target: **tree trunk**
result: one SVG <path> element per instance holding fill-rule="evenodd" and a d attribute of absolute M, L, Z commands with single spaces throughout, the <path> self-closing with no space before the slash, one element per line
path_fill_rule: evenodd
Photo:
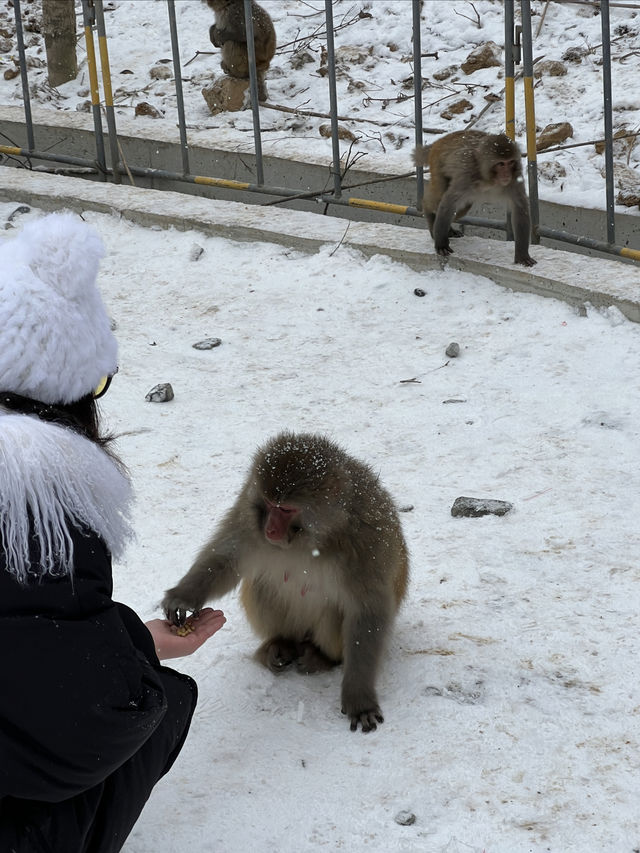
<path fill-rule="evenodd" d="M 54 87 L 74 79 L 77 75 L 76 42 L 76 27 L 75 0 L 42 0 L 43 28 L 47 59 L 49 84 Z"/>

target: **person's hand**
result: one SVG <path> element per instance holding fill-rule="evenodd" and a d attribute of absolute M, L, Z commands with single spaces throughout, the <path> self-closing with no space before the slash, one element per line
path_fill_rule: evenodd
<path fill-rule="evenodd" d="M 192 629 L 182 637 L 177 633 L 179 629 L 168 620 L 160 619 L 155 619 L 145 623 L 153 638 L 158 658 L 163 660 L 185 656 L 193 653 L 225 624 L 226 619 L 222 611 L 205 608 L 196 615 L 190 616 L 185 623 Z"/>

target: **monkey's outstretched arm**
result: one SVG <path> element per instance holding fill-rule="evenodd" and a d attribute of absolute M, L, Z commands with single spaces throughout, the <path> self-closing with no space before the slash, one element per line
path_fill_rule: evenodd
<path fill-rule="evenodd" d="M 342 712 L 349 717 L 351 730 L 356 731 L 360 723 L 363 732 L 374 730 L 384 721 L 375 689 L 375 679 L 392 618 L 388 603 L 381 601 L 372 605 L 369 603 L 352 614 L 346 614 L 344 625 L 344 671 L 342 687 Z"/>
<path fill-rule="evenodd" d="M 240 578 L 237 568 L 237 556 L 231 543 L 225 543 L 215 537 L 205 545 L 189 570 L 176 586 L 166 591 L 162 603 L 162 607 L 168 619 L 179 626 L 185 623 L 188 613 L 200 610 L 207 600 L 219 598 L 231 590 L 238 584 Z"/>

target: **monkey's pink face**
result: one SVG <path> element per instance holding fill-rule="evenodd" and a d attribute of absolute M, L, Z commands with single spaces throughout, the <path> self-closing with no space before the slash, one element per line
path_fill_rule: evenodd
<path fill-rule="evenodd" d="M 514 160 L 505 160 L 503 161 L 499 161 L 494 165 L 493 170 L 496 184 L 503 186 L 508 186 L 512 181 L 514 170 Z"/>
<path fill-rule="evenodd" d="M 268 542 L 280 547 L 288 547 L 295 533 L 298 529 L 295 524 L 295 520 L 300 511 L 297 507 L 289 505 L 278 504 L 265 500 L 266 517 L 264 524 L 264 535 Z"/>

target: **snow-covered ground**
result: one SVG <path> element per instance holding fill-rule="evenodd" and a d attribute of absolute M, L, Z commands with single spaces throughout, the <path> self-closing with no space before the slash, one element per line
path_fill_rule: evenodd
<path fill-rule="evenodd" d="M 505 290 L 482 278 L 453 271 L 419 273 L 379 255 L 368 260 L 350 248 L 331 245 L 310 256 L 268 243 L 237 243 L 199 233 L 146 229 L 113 216 L 86 212 L 108 245 L 99 279 L 120 340 L 120 370 L 102 406 L 136 486 L 136 542 L 115 569 L 116 596 L 153 618 L 164 589 L 177 580 L 234 497 L 256 446 L 282 428 L 323 432 L 374 466 L 398 502 L 411 556 L 411 589 L 397 622 L 378 686 L 386 722 L 374 734 L 351 733 L 339 708 L 340 670 L 312 677 L 270 674 L 251 659 L 256 643 L 234 593 L 220 602 L 229 619 L 224 629 L 192 657 L 174 662 L 199 682 L 200 701 L 183 755 L 155 791 L 124 849 L 128 853 L 187 850 L 197 853 L 303 853 L 324 850 L 431 853 L 633 853 L 640 845 L 637 797 L 640 786 L 640 568 L 639 499 L 640 328 L 611 309 L 580 314 L 562 302 Z M 515 508 L 503 518 L 453 519 L 449 509 L 458 495 L 507 499 Z M 176 399 L 166 404 L 145 403 L 145 394 L 158 382 L 172 382 Z M 219 348 L 200 352 L 191 345 L 212 335 L 223 340 Z M 452 340 L 460 343 L 461 357 L 448 360 L 444 350 Z M 0 203 L 1 224 L 21 201 Z M 412 826 L 395 822 L 401 811 L 416 815 Z M 15 216 L 15 228 L 40 211 Z M 621 276 L 638 275 L 634 268 L 620 266 Z"/>
<path fill-rule="evenodd" d="M 100 280 L 121 341 L 120 370 L 102 406 L 136 486 L 136 542 L 115 570 L 116 594 L 148 618 L 155 617 L 163 590 L 177 580 L 238 491 L 254 448 L 282 428 L 324 432 L 374 467 L 397 500 L 411 554 L 411 591 L 400 614 L 378 686 L 386 723 L 371 735 L 351 734 L 339 708 L 340 671 L 307 678 L 289 674 L 276 678 L 251 659 L 256 644 L 235 594 L 222 601 L 228 625 L 195 655 L 175 663 L 199 682 L 200 702 L 183 755 L 158 787 L 125 847 L 125 853 L 189 850 L 198 853 L 304 853 L 329 849 L 365 853 L 633 853 L 640 848 L 637 795 L 640 785 L 639 493 L 640 329 L 612 309 L 580 314 L 561 302 L 507 291 L 480 277 L 453 271 L 419 273 L 380 255 L 368 260 L 350 248 L 333 244 L 312 255 L 266 243 L 238 243 L 197 233 L 147 229 L 103 214 L 86 212 L 108 245 Z M 399 174 L 410 169 L 413 138 L 411 7 L 407 0 L 334 3 L 339 63 L 338 108 L 354 134 L 361 167 Z M 459 130 L 505 85 L 499 66 L 438 81 L 433 75 L 462 62 L 479 43 L 505 40 L 500 1 L 425 0 L 422 33 L 423 58 L 425 125 Z M 600 19 L 592 5 L 551 2 L 533 1 L 534 58 L 560 59 L 570 47 L 587 50 L 563 77 L 543 77 L 536 85 L 536 123 L 572 122 L 575 143 L 602 137 Z M 151 81 L 150 68 L 171 57 L 166 4 L 160 0 L 112 0 L 104 4 L 118 119 L 132 121 L 135 104 L 147 100 L 164 113 L 164 119 L 136 118 L 141 133 L 177 134 L 173 81 Z M 329 113 L 328 81 L 319 74 L 325 4 L 318 0 L 263 0 L 277 28 L 279 48 L 268 76 L 270 102 Z M 207 35 L 214 14 L 201 0 L 176 0 L 188 128 L 209 134 L 211 145 L 252 150 L 250 114 L 210 115 L 200 92 L 220 67 Z M 614 130 L 640 129 L 640 7 L 612 5 Z M 541 158 L 541 198 L 592 207 L 604 205 L 603 156 L 588 145 Z M 264 108 L 262 115 L 264 153 L 327 163 L 331 144 L 318 133 L 326 119 L 294 116 Z M 84 42 L 79 40 L 79 79 L 54 91 L 46 87 L 46 68 L 29 69 L 34 105 L 73 111 L 89 97 Z M 504 518 L 457 519 L 449 511 L 458 495 L 502 498 L 515 505 Z M 16 53 L 0 51 L 0 105 L 20 104 L 19 79 L 3 79 Z M 154 384 L 169 381 L 176 392 L 172 403 L 151 405 L 143 398 Z M 473 126 L 486 131 L 502 127 L 502 106 L 498 101 Z M 638 169 L 640 145 L 619 143 L 616 162 Z M 13 8 L 0 0 L 0 39 L 12 39 Z M 463 96 L 473 108 L 449 122 L 439 114 Z M 27 32 L 29 56 L 44 58 L 40 33 Z M 554 160 L 567 172 L 552 183 L 543 165 Z M 213 335 L 224 343 L 208 352 L 191 345 Z M 0 229 L 22 199 L 0 204 Z M 38 22 L 39 0 L 22 0 L 23 12 Z M 522 90 L 518 85 L 518 139 L 524 139 Z M 451 340 L 462 347 L 458 360 L 444 356 Z M 416 815 L 409 827 L 395 822 L 401 811 Z M 637 276 L 637 268 L 620 266 L 620 276 Z M 39 210 L 15 218 L 17 228 Z M 297 64 L 304 49 L 313 61 Z"/>
<path fill-rule="evenodd" d="M 409 0 L 335 0 L 333 10 L 336 38 L 338 108 L 343 128 L 356 139 L 349 153 L 360 168 L 394 174 L 410 172 L 414 133 L 413 69 L 411 31 L 413 10 Z M 603 138 L 601 19 L 594 3 L 532 1 L 535 68 L 554 60 L 563 63 L 565 76 L 551 76 L 548 69 L 535 83 L 535 110 L 538 129 L 565 120 L 573 126 L 573 136 L 565 143 L 583 145 L 560 152 L 539 154 L 540 198 L 585 207 L 605 207 L 604 156 L 590 142 Z M 452 132 L 467 126 L 495 132 L 504 126 L 504 74 L 501 64 L 466 74 L 460 67 L 475 48 L 488 42 L 504 46 L 503 4 L 497 0 L 424 0 L 422 18 L 423 126 Z M 289 114 L 265 107 L 261 112 L 263 153 L 321 163 L 331 162 L 331 141 L 320 134 L 320 127 L 328 123 L 329 87 L 321 68 L 326 43 L 323 0 L 262 0 L 277 30 L 278 50 L 268 73 L 269 103 L 327 114 L 326 118 Z M 150 71 L 160 65 L 172 69 L 169 21 L 164 0 L 108 0 L 104 7 L 117 120 L 131 133 L 130 121 L 140 133 L 179 141 L 174 79 L 153 79 Z M 242 151 L 254 149 L 250 111 L 211 115 L 200 91 L 220 72 L 220 55 L 207 38 L 214 12 L 201 0 L 175 0 L 188 131 L 199 143 Z M 640 130 L 640 5 L 636 3 L 611 5 L 613 132 L 636 133 Z M 78 19 L 78 79 L 52 90 L 48 85 L 43 42 L 39 29 L 41 0 L 22 0 L 33 105 L 74 112 L 88 103 L 89 84 L 81 14 Z M 9 50 L 0 51 L 0 106 L 21 104 L 20 76 L 4 80 L 4 73 L 17 67 L 12 0 L 0 0 L 0 40 Z M 635 185 L 640 156 L 637 137 L 615 143 L 616 169 L 627 185 Z M 524 98 L 521 80 L 516 86 L 517 138 L 524 144 Z M 162 118 L 134 117 L 135 106 L 146 101 L 162 113 Z M 469 104 L 463 113 L 447 118 L 441 114 L 465 98 Z M 351 145 L 350 138 L 340 142 L 344 162 Z M 618 211 L 639 213 L 637 206 Z M 425 142 L 437 138 L 426 133 Z"/>

